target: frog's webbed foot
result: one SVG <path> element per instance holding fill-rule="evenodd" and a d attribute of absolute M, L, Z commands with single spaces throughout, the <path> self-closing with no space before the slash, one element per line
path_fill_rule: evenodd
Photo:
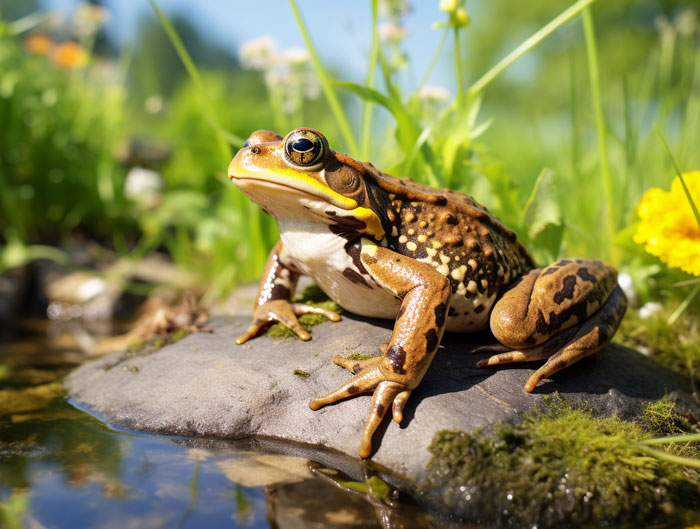
<path fill-rule="evenodd" d="M 377 357 L 364 360 L 354 360 L 336 355 L 333 360 L 335 364 L 342 366 L 354 373 L 355 375 L 338 388 L 324 396 L 312 400 L 309 405 L 312 410 L 316 410 L 321 407 L 361 393 L 373 392 L 370 414 L 366 423 L 359 452 L 360 457 L 365 458 L 370 457 L 372 450 L 372 437 L 382 421 L 387 411 L 391 407 L 394 422 L 400 423 L 403 418 L 403 410 L 411 391 L 406 384 L 389 380 L 382 374 L 381 364 L 386 361 L 385 357 Z"/>
<path fill-rule="evenodd" d="M 341 317 L 335 312 L 304 304 L 298 303 L 292 303 L 283 299 L 278 299 L 269 301 L 256 307 L 254 311 L 253 320 L 246 332 L 236 339 L 236 343 L 240 345 L 262 333 L 268 327 L 273 323 L 278 321 L 291 330 L 301 339 L 305 341 L 310 340 L 311 336 L 299 323 L 297 317 L 304 314 L 320 314 L 332 321 L 340 321 Z"/>

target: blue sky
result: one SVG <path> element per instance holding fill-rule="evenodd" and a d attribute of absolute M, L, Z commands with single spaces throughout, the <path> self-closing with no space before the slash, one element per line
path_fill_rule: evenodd
<path fill-rule="evenodd" d="M 287 0 L 159 0 L 159 5 L 169 14 L 179 13 L 187 16 L 212 39 L 234 51 L 241 42 L 264 35 L 274 35 L 282 49 L 292 47 L 304 47 L 304 43 Z M 367 51 L 369 47 L 371 18 L 369 1 L 312 0 L 299 0 L 300 8 L 323 60 L 332 65 L 347 65 L 346 78 L 357 79 L 365 76 Z M 440 32 L 430 29 L 433 22 L 444 19 L 444 14 L 438 10 L 438 0 L 413 0 L 413 11 L 407 16 L 405 24 L 410 32 L 403 48 L 409 53 L 412 71 L 406 72 L 408 84 L 416 83 L 427 66 L 439 40 Z M 111 13 L 109 33 L 121 41 L 127 40 L 135 29 L 138 18 L 144 14 L 153 16 L 148 0 L 108 0 L 106 3 Z M 451 61 L 451 46 L 447 46 L 429 82 L 446 86 L 454 94 L 454 82 L 448 74 L 452 69 L 440 66 Z M 44 5 L 53 9 L 70 9 L 75 0 L 44 0 Z"/>

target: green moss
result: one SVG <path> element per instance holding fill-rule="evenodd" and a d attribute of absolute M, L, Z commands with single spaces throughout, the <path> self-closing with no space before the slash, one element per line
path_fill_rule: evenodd
<path fill-rule="evenodd" d="M 691 309 L 686 310 L 674 324 L 668 325 L 668 318 L 676 307 L 670 304 L 646 318 L 640 318 L 638 311 L 633 309 L 628 310 L 615 337 L 615 341 L 633 349 L 640 350 L 660 364 L 684 375 L 690 375 L 700 381 L 700 321 L 700 313 Z"/>
<path fill-rule="evenodd" d="M 473 435 L 458 431 L 442 431 L 437 434 L 429 449 L 433 455 L 424 478 L 418 485 L 419 494 L 429 503 L 447 509 L 465 519 L 488 521 L 500 527 L 528 527 L 535 523 L 539 529 L 550 527 L 645 527 L 662 522 L 671 526 L 687 521 L 690 511 L 700 509 L 700 475 L 697 471 L 670 464 L 649 456 L 637 446 L 636 441 L 663 434 L 657 427 L 663 430 L 679 419 L 665 403 L 652 405 L 639 422 L 627 422 L 614 417 L 596 418 L 589 409 L 573 408 L 560 400 L 550 402 L 548 410 L 531 412 L 516 426 L 499 425 L 491 433 L 479 432 Z M 673 452 L 681 449 L 668 446 Z"/>
<path fill-rule="evenodd" d="M 307 372 L 299 369 L 295 369 L 293 373 L 294 375 L 304 379 L 310 377 L 310 374 Z"/>
<path fill-rule="evenodd" d="M 696 433 L 697 429 L 692 425 L 688 419 L 675 412 L 675 404 L 665 397 L 648 405 L 641 416 L 639 417 L 638 422 L 645 431 L 655 436 L 673 436 L 691 433 Z"/>
<path fill-rule="evenodd" d="M 0 416 L 9 414 L 30 412 L 43 409 L 52 402 L 64 396 L 62 385 L 58 382 L 53 382 L 33 387 L 18 389 L 6 389 L 0 390 Z"/>
<path fill-rule="evenodd" d="M 319 308 L 339 313 L 343 310 L 334 302 L 329 299 L 317 285 L 310 285 L 298 296 L 292 300 L 296 303 L 302 303 Z M 325 316 L 318 314 L 305 314 L 298 317 L 299 324 L 307 331 L 310 331 L 311 327 L 329 320 Z M 266 331 L 266 335 L 273 337 L 296 337 L 295 333 L 279 322 L 270 326 Z"/>
<path fill-rule="evenodd" d="M 375 356 L 366 354 L 358 353 L 352 353 L 348 355 L 345 357 L 352 360 L 360 361 L 358 360 L 366 360 L 374 357 Z"/>

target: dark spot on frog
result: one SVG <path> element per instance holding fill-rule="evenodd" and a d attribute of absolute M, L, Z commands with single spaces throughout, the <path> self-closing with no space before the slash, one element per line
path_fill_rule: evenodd
<path fill-rule="evenodd" d="M 394 372 L 398 374 L 405 374 L 406 372 L 403 368 L 405 363 L 406 353 L 402 346 L 398 344 L 395 344 L 390 347 L 386 353 L 386 357 L 392 367 Z"/>
<path fill-rule="evenodd" d="M 336 216 L 337 214 L 337 212 L 333 210 L 329 210 L 325 212 L 326 215 L 331 216 Z"/>
<path fill-rule="evenodd" d="M 572 261 L 568 259 L 565 259 L 561 260 L 557 263 L 555 263 L 559 266 L 562 266 L 567 265 L 572 263 Z"/>
<path fill-rule="evenodd" d="M 561 304 L 565 299 L 573 299 L 575 284 L 576 286 L 576 276 L 572 275 L 567 275 L 563 280 L 563 286 L 561 290 L 555 293 L 553 299 L 557 304 Z"/>
<path fill-rule="evenodd" d="M 436 324 L 438 327 L 442 327 L 445 322 L 447 307 L 446 303 L 442 302 L 434 308 Z"/>
<path fill-rule="evenodd" d="M 560 269 L 556 266 L 551 266 L 547 268 L 541 275 L 544 276 L 550 275 L 555 273 Z"/>
<path fill-rule="evenodd" d="M 360 284 L 368 288 L 372 288 L 359 273 L 354 270 L 350 268 L 343 269 L 343 276 L 344 276 L 353 283 Z"/>
<path fill-rule="evenodd" d="M 551 366 L 553 371 L 559 371 L 567 367 L 567 362 L 563 360 L 559 360 L 555 362 Z"/>
<path fill-rule="evenodd" d="M 385 413 L 385 409 L 383 405 L 381 404 L 377 404 L 374 411 L 379 416 L 383 417 L 383 416 Z"/>
<path fill-rule="evenodd" d="M 428 255 L 426 250 L 424 246 L 419 246 L 416 250 L 414 256 L 415 259 L 424 259 Z"/>
<path fill-rule="evenodd" d="M 367 272 L 361 260 L 361 242 L 360 238 L 355 238 L 354 240 L 350 241 L 345 245 L 345 249 L 347 253 L 351 258 L 355 266 L 361 273 L 366 274 Z"/>
<path fill-rule="evenodd" d="M 458 224 L 458 220 L 456 216 L 452 214 L 448 214 L 445 219 L 446 223 L 452 225 L 456 225 Z"/>
<path fill-rule="evenodd" d="M 448 311 L 448 315 L 450 316 L 454 316 L 458 314 L 457 313 L 454 309 L 453 307 L 450 307 Z"/>
<path fill-rule="evenodd" d="M 359 363 L 357 363 L 352 366 L 352 372 L 355 374 L 359 373 L 361 369 L 361 367 Z"/>
<path fill-rule="evenodd" d="M 590 273 L 586 267 L 580 267 L 578 271 L 577 270 L 577 275 L 585 281 L 587 281 L 594 282 L 596 279 L 594 275 L 590 274 Z"/>
<path fill-rule="evenodd" d="M 485 305 L 479 305 L 474 308 L 474 313 L 478 314 L 484 311 L 485 309 Z"/>
<path fill-rule="evenodd" d="M 285 286 L 276 282 L 270 290 L 270 295 L 269 300 L 289 300 L 291 296 L 290 290 Z"/>
<path fill-rule="evenodd" d="M 444 196 L 440 195 L 435 198 L 435 204 L 439 206 L 445 206 L 447 203 L 447 198 Z"/>
<path fill-rule="evenodd" d="M 436 348 L 438 344 L 438 335 L 436 329 L 431 329 L 425 334 L 426 342 L 426 351 L 431 352 Z"/>
<path fill-rule="evenodd" d="M 359 392 L 359 388 L 357 386 L 353 385 L 349 387 L 348 386 L 347 392 L 348 390 L 348 394 L 353 395 Z"/>
<path fill-rule="evenodd" d="M 329 226 L 331 232 L 344 238 L 350 240 L 356 238 L 362 230 L 366 228 L 366 223 L 360 220 L 350 217 L 337 216 L 332 218 L 334 223 Z"/>

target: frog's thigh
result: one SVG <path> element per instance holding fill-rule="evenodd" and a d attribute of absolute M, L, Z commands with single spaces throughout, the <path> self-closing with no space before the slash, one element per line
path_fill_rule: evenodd
<path fill-rule="evenodd" d="M 490 317 L 491 330 L 499 342 L 514 349 L 530 348 L 543 343 L 559 332 L 582 323 L 602 306 L 616 287 L 617 271 L 601 261 L 577 259 L 562 259 L 546 268 L 533 270 L 521 279 L 501 297 L 494 307 Z"/>
<path fill-rule="evenodd" d="M 618 285 L 605 302 L 602 308 L 581 325 L 566 345 L 548 359 L 546 363 L 537 370 L 527 381 L 524 387 L 525 391 L 532 392 L 539 381 L 567 367 L 585 357 L 594 354 L 604 347 L 612 338 L 618 327 L 626 309 L 627 304 L 626 297 Z"/>

